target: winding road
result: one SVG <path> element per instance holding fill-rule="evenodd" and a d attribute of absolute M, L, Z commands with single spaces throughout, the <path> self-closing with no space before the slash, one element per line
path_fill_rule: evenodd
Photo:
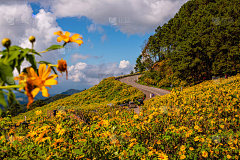
<path fill-rule="evenodd" d="M 146 99 L 143 99 L 145 100 L 143 101 L 151 99 L 150 98 L 150 93 L 154 94 L 155 96 L 160 95 L 165 95 L 171 93 L 170 91 L 166 90 L 153 87 L 143 85 L 136 83 L 137 78 L 141 76 L 142 75 L 137 75 L 133 76 L 127 77 L 120 79 L 121 82 L 128 84 L 126 85 L 130 85 L 140 90 L 146 95 Z M 136 107 L 138 108 L 134 108 L 134 110 L 138 115 L 140 111 L 140 106 Z"/>

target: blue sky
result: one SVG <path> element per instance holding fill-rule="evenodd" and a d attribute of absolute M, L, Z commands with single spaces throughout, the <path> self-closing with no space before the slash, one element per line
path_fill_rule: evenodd
<path fill-rule="evenodd" d="M 66 80 L 66 74 L 59 78 L 57 85 L 48 90 L 50 94 L 56 94 L 73 88 L 81 90 L 85 88 L 87 89 L 99 83 L 103 78 L 115 76 L 119 76 L 121 73 L 128 74 L 134 69 L 137 57 L 141 54 L 141 47 L 144 41 L 154 34 L 155 29 L 165 23 L 177 13 L 180 8 L 186 1 L 184 0 L 130 0 L 126 1 L 120 0 L 110 1 L 106 0 L 96 1 L 90 0 L 86 1 L 74 0 L 54 0 L 50 1 L 44 0 L 40 1 L 36 0 L 24 1 L 26 2 L 14 1 L 3 2 L 0 6 L 0 16 L 4 18 L 0 22 L 0 28 L 5 31 L 0 34 L 0 39 L 7 38 L 11 39 L 13 45 L 17 45 L 26 48 L 31 48 L 31 44 L 28 40 L 29 35 L 37 37 L 34 49 L 40 52 L 52 45 L 57 44 L 63 44 L 63 42 L 59 43 L 56 40 L 58 36 L 52 34 L 57 31 L 70 32 L 71 36 L 76 33 L 81 35 L 84 43 L 80 46 L 75 43 L 71 43 L 66 45 L 65 49 L 43 53 L 41 57 L 36 58 L 37 62 L 43 60 L 56 64 L 58 60 L 62 58 L 67 61 L 69 74 L 68 80 Z M 22 69 L 31 65 L 25 61 L 22 65 Z M 14 76 L 18 76 L 18 72 L 14 70 Z"/>

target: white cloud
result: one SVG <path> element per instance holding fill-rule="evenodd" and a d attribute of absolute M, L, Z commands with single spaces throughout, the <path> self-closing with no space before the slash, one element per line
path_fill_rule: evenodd
<path fill-rule="evenodd" d="M 127 66 L 131 65 L 129 61 L 122 60 L 121 62 L 120 60 L 119 68 L 123 69 L 129 67 Z"/>
<path fill-rule="evenodd" d="M 33 19 L 32 14 L 33 12 L 31 7 L 25 3 L 16 4 L 14 3 L 9 3 L 9 5 L 0 5 L 0 17 L 3 17 L 0 20 L 0 28 L 5 32 L 0 32 L 0 39 L 7 38 L 11 39 L 12 45 L 17 45 L 24 48 L 31 48 L 31 44 L 28 39 L 31 36 L 35 36 L 36 40 L 34 44 L 34 49 L 39 52 L 44 50 L 54 44 L 59 44 L 56 40 L 57 36 L 52 34 L 57 31 L 62 30 L 56 22 L 56 18 L 51 12 L 45 12 L 42 8 L 39 12 Z M 37 61 L 44 60 L 56 64 L 57 60 L 61 58 L 61 54 L 59 54 L 59 51 L 53 51 L 47 52 L 42 54 L 42 58 L 38 56 L 35 56 Z"/>
<path fill-rule="evenodd" d="M 124 74 L 128 74 L 132 71 L 130 70 L 134 70 L 134 66 L 129 63 L 131 62 L 124 60 L 117 65 L 117 63 L 102 64 L 98 65 L 92 65 L 81 62 L 79 62 L 74 65 L 69 66 L 68 69 L 68 79 L 74 82 L 81 82 L 81 84 L 91 85 L 95 85 L 99 83 L 102 79 L 109 77 L 118 76 L 123 72 Z M 60 80 L 64 80 L 65 82 L 65 77 L 60 77 L 59 81 Z"/>
<path fill-rule="evenodd" d="M 113 1 L 107 0 L 103 0 L 99 1 L 91 0 L 84 1 L 76 0 L 71 0 L 71 2 L 68 0 L 53 0 L 51 3 L 51 11 L 58 17 L 79 17 L 85 16 L 93 21 L 94 24 L 90 25 L 89 31 L 94 31 L 99 30 L 95 24 L 104 25 L 111 25 L 118 28 L 121 32 L 129 35 L 133 34 L 137 34 L 144 35 L 145 33 L 149 33 L 158 26 L 165 23 L 177 13 L 179 9 L 185 3 L 185 0 L 168 0 L 170 1 L 162 0 L 127 0 L 129 1 L 117 0 Z M 110 16 L 112 19 L 110 20 Z"/>

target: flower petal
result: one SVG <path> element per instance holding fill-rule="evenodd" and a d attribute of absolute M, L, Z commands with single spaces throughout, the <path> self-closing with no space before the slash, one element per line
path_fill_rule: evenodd
<path fill-rule="evenodd" d="M 42 76 L 46 69 L 46 64 L 40 64 L 38 71 L 39 77 L 43 77 Z"/>
<path fill-rule="evenodd" d="M 43 79 L 41 80 L 46 80 L 49 75 L 51 72 L 51 68 L 52 67 L 48 66 L 47 70 L 43 73 L 41 78 Z"/>
<path fill-rule="evenodd" d="M 28 68 L 27 69 L 27 70 L 29 77 L 38 77 L 37 73 L 35 71 L 32 67 Z"/>
<path fill-rule="evenodd" d="M 66 37 L 69 37 L 70 36 L 70 32 L 66 31 L 65 34 Z"/>
<path fill-rule="evenodd" d="M 44 86 L 49 85 L 57 85 L 58 84 L 57 80 L 49 79 L 50 80 L 46 80 L 44 84 Z"/>
<path fill-rule="evenodd" d="M 53 79 L 54 79 L 59 76 L 55 74 L 52 74 L 52 75 L 46 78 L 46 80 Z"/>
<path fill-rule="evenodd" d="M 63 35 L 62 31 L 58 31 L 53 33 L 55 34 L 53 35 L 56 35 L 63 36 Z"/>
<path fill-rule="evenodd" d="M 43 85 L 41 92 L 42 90 L 42 95 L 45 97 L 49 97 L 50 96 L 48 92 L 48 88 L 47 90 Z"/>
<path fill-rule="evenodd" d="M 84 42 L 81 40 L 74 40 L 76 41 L 72 41 L 74 42 L 78 44 L 79 44 L 79 46 Z"/>
<path fill-rule="evenodd" d="M 64 37 L 63 39 L 67 44 L 69 42 L 70 38 L 68 37 Z"/>
<path fill-rule="evenodd" d="M 81 38 L 83 38 L 79 36 L 81 35 L 77 34 L 74 34 L 71 38 L 71 40 L 75 40 L 79 38 Z"/>
<path fill-rule="evenodd" d="M 35 88 L 31 93 L 33 96 L 34 97 L 39 93 L 40 89 L 41 88 Z"/>
<path fill-rule="evenodd" d="M 63 37 L 58 37 L 57 40 L 59 42 L 61 42 L 63 39 Z"/>

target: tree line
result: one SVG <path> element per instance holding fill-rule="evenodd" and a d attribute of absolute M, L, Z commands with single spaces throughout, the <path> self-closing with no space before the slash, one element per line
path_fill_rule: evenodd
<path fill-rule="evenodd" d="M 142 54 L 137 57 L 135 70 L 136 72 L 150 70 L 154 63 L 168 60 L 168 64 L 171 68 L 173 73 L 172 77 L 177 77 L 178 79 L 187 81 L 187 83 L 195 83 L 205 80 L 210 80 L 214 76 L 234 75 L 240 68 L 240 40 L 240 24 L 239 13 L 240 3 L 236 0 L 231 0 L 227 1 L 223 0 L 191 0 L 183 5 L 175 16 L 162 26 L 158 26 L 154 35 L 151 35 L 144 43 L 142 50 Z M 140 61 L 144 58 L 146 59 L 144 62 Z"/>

